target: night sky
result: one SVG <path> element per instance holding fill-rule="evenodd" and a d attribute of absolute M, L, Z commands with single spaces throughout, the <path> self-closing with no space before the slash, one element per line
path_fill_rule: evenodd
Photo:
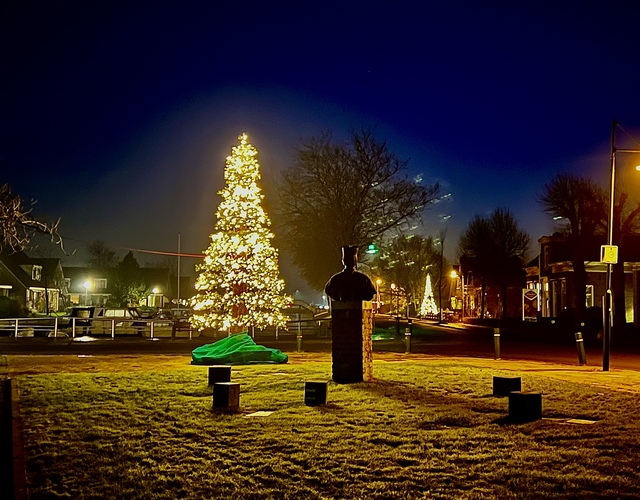
<path fill-rule="evenodd" d="M 262 2 L 106 3 L 26 2 L 6 0 L 0 7 L 2 64 L 0 159 L 1 179 L 25 199 L 37 198 L 36 216 L 62 219 L 60 230 L 70 251 L 77 247 L 79 258 L 87 242 L 100 238 L 123 255 L 125 247 L 175 251 L 180 231 L 183 252 L 200 253 L 207 246 L 223 181 L 224 160 L 243 131 L 259 151 L 267 198 L 276 197 L 269 189 L 281 168 L 289 165 L 299 141 L 331 128 L 339 138 L 360 127 L 376 127 L 376 135 L 402 158 L 410 158 L 410 175 L 441 182 L 451 197 L 431 208 L 420 231 L 431 236 L 448 227 L 446 255 L 454 259 L 458 236 L 474 214 L 488 214 L 499 205 L 511 209 L 534 241 L 554 228 L 536 201 L 545 183 L 557 172 L 568 171 L 588 176 L 607 186 L 611 122 L 614 118 L 640 139 L 640 9 L 635 2 L 428 2 L 379 1 L 353 2 Z M 291 270 L 283 269 L 291 289 L 300 286 Z M 625 161 L 620 163 L 624 185 L 633 191 L 633 178 L 624 179 Z M 620 147 L 634 147 L 620 133 Z"/>

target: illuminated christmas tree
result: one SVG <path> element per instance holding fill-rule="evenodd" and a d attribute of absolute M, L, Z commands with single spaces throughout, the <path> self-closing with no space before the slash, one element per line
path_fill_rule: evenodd
<path fill-rule="evenodd" d="M 287 319 L 282 311 L 292 300 L 283 294 L 284 282 L 279 276 L 278 252 L 271 244 L 270 220 L 261 205 L 262 195 L 257 183 L 260 179 L 260 168 L 257 158 L 257 150 L 249 144 L 247 134 L 239 136 L 240 144 L 232 148 L 232 154 L 226 160 L 225 176 L 226 186 L 218 193 L 223 197 L 216 213 L 215 231 L 211 236 L 211 244 L 205 252 L 205 260 L 196 269 L 199 273 L 195 286 L 197 293 L 191 300 L 194 313 L 191 323 L 199 329 L 210 328 L 237 333 L 251 326 L 262 329 L 268 326 L 285 326 Z"/>
<path fill-rule="evenodd" d="M 420 310 L 420 315 L 423 316 L 438 314 L 438 310 L 433 294 L 431 282 L 429 273 L 427 275 L 425 285 L 425 289 L 423 299 Z"/>

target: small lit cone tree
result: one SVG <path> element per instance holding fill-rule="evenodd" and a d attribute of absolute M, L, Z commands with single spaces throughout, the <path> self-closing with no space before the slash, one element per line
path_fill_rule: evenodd
<path fill-rule="evenodd" d="M 420 315 L 423 316 L 438 314 L 438 309 L 434 298 L 433 293 L 431 282 L 429 273 L 426 278 L 424 295 L 420 310 Z"/>
<path fill-rule="evenodd" d="M 251 326 L 262 329 L 268 326 L 285 327 L 287 319 L 282 311 L 292 300 L 283 293 L 284 281 L 279 277 L 278 252 L 270 243 L 274 235 L 269 231 L 270 221 L 261 205 L 262 195 L 258 186 L 260 174 L 256 148 L 249 144 L 247 134 L 239 136 L 240 144 L 232 148 L 232 154 L 226 160 L 225 176 L 226 186 L 218 193 L 223 197 L 216 213 L 216 225 L 203 263 L 197 266 L 198 275 L 195 286 L 197 292 L 191 301 L 194 312 L 191 323 L 198 329 L 211 328 L 237 333 Z"/>

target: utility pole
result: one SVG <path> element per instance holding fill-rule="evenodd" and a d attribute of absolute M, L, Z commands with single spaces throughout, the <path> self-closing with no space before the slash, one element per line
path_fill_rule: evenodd
<path fill-rule="evenodd" d="M 440 250 L 439 269 L 438 292 L 439 290 L 438 319 L 438 323 L 442 323 L 442 289 L 443 285 L 442 280 L 443 276 L 444 256 L 444 242 L 446 238 L 447 230 L 446 228 L 441 230 L 439 236 L 441 249 Z"/>

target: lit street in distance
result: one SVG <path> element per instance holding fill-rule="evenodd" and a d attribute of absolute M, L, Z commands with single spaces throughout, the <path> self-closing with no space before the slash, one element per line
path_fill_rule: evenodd
<path fill-rule="evenodd" d="M 196 337 L 192 340 L 184 339 L 171 340 L 163 338 L 154 341 L 138 337 L 132 338 L 121 338 L 98 337 L 92 342 L 81 342 L 66 338 L 20 338 L 0 337 L 0 351 L 4 354 L 64 354 L 75 355 L 138 354 L 147 353 L 184 355 L 186 365 L 190 360 L 191 351 L 196 347 L 223 338 L 219 335 Z M 432 321 L 413 320 L 413 326 L 420 329 L 420 333 L 411 336 L 411 355 L 427 355 L 491 359 L 495 358 L 493 329 L 446 324 L 437 325 Z M 550 343 L 528 339 L 518 340 L 515 334 L 505 331 L 500 336 L 500 358 L 504 360 L 536 361 L 566 365 L 568 369 L 579 365 L 575 342 L 571 342 L 570 338 Z M 290 353 L 297 351 L 296 329 L 292 326 L 289 332 L 280 331 L 278 340 L 273 334 L 257 333 L 255 337 L 256 343 Z M 617 345 L 614 338 L 611 357 L 615 369 L 640 370 L 640 349 Z M 405 355 L 406 345 L 405 340 L 406 320 L 401 317 L 400 336 L 374 340 L 374 352 L 380 355 L 388 353 L 394 356 Z M 331 339 L 314 336 L 302 336 L 302 352 L 331 354 Z M 594 339 L 586 343 L 586 365 L 600 372 L 602 365 L 602 348 L 601 341 Z M 395 327 L 395 319 L 382 315 L 376 317 L 376 326 Z"/>

